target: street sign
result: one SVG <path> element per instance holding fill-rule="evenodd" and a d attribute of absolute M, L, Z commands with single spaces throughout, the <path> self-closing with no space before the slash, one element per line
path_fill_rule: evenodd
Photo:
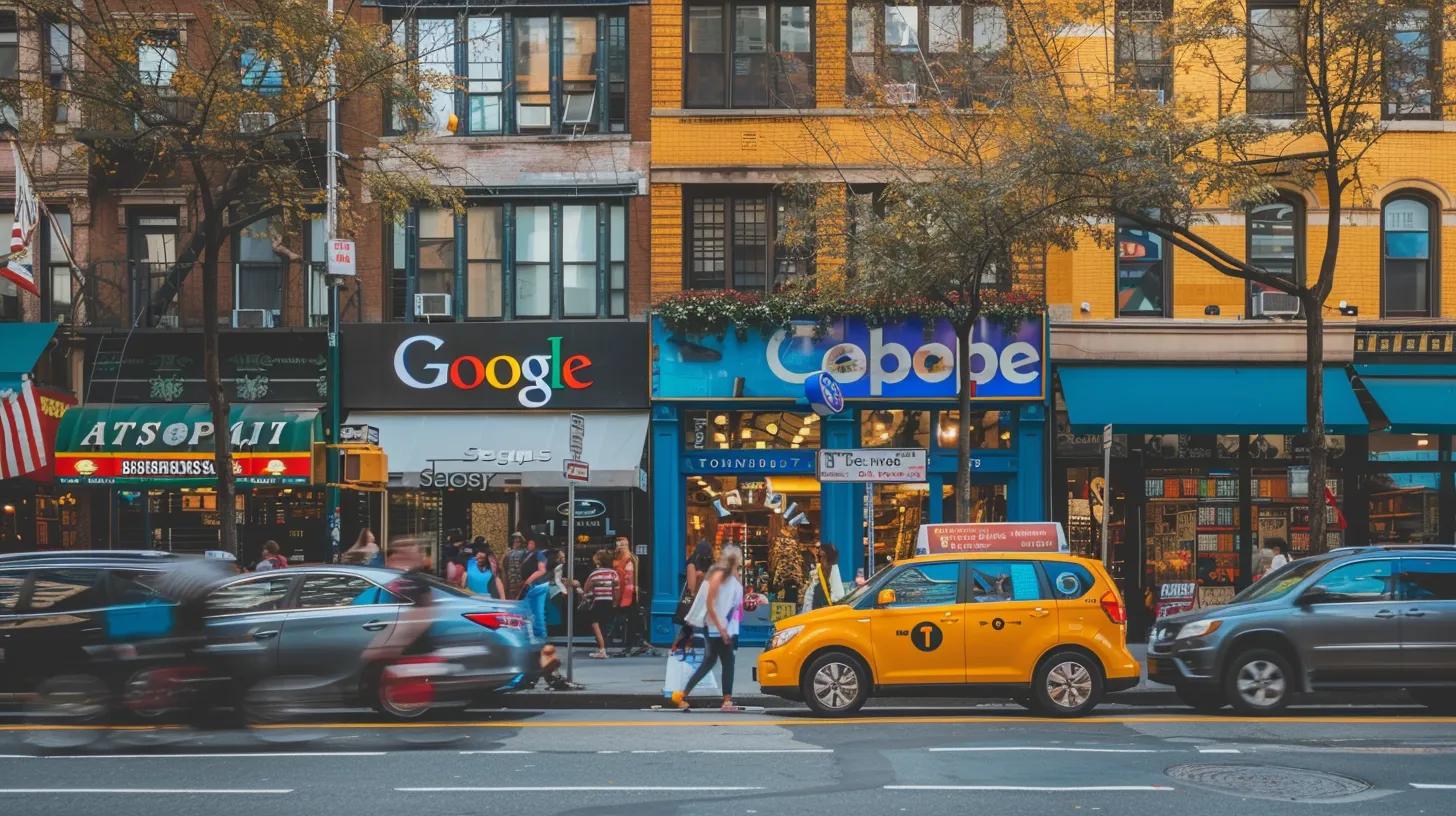
<path fill-rule="evenodd" d="M 590 475 L 589 463 L 573 459 L 564 460 L 563 475 L 567 480 L 575 482 L 585 482 L 589 481 Z"/>
<path fill-rule="evenodd" d="M 571 459 L 581 459 L 583 450 L 585 427 L 586 420 L 584 416 L 573 412 L 570 417 L 569 446 Z"/>
<path fill-rule="evenodd" d="M 339 443 L 362 443 L 374 445 L 379 445 L 380 441 L 379 429 L 375 426 L 360 424 L 348 424 L 340 426 Z"/>
<path fill-rule="evenodd" d="M 330 239 L 328 243 L 328 258 L 327 271 L 329 275 L 352 277 L 356 275 L 355 250 L 355 244 L 354 240 Z"/>
<path fill-rule="evenodd" d="M 1104 427 L 1102 437 L 1102 445 L 1104 450 L 1106 451 L 1111 449 L 1113 442 L 1113 426 L 1107 423 Z"/>
<path fill-rule="evenodd" d="M 867 449 L 821 449 L 818 453 L 818 477 L 821 482 L 866 482 L 911 483 L 927 481 L 928 453 L 926 449 L 903 449 L 871 448 Z"/>

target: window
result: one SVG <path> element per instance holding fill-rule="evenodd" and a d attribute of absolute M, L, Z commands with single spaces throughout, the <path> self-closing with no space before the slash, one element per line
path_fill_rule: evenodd
<path fill-rule="evenodd" d="M 804 225 L 808 218 L 807 204 L 773 191 L 750 191 L 705 191 L 690 193 L 687 198 L 687 287 L 697 289 L 729 288 L 752 291 L 780 291 L 796 277 L 812 273 L 812 259 L 805 240 L 788 241 L 786 231 L 793 224 Z"/>
<path fill-rule="evenodd" d="M 1247 109 L 1250 114 L 1278 118 L 1302 116 L 1304 112 L 1304 94 L 1299 72 L 1303 43 L 1300 10 L 1293 0 L 1260 0 L 1250 3 L 1248 13 L 1247 70 Z"/>
<path fill-rule="evenodd" d="M 1251 206 L 1247 212 L 1247 250 L 1249 262 L 1278 277 L 1295 282 L 1302 282 L 1304 278 L 1303 237 L 1303 202 L 1291 196 L 1282 196 L 1275 201 Z M 1276 291 L 1260 284 L 1250 283 L 1248 289 L 1251 303 L 1249 313 L 1253 315 L 1261 314 L 1263 292 Z"/>
<path fill-rule="evenodd" d="M 1154 232 L 1124 224 L 1119 226 L 1116 247 L 1117 316 L 1167 316 L 1171 315 L 1169 294 L 1170 286 L 1164 236 Z"/>
<path fill-rule="evenodd" d="M 411 311 L 407 303 L 408 285 L 409 279 L 407 261 L 408 239 L 404 218 L 397 218 L 385 226 L 385 236 L 386 254 L 385 259 L 389 299 L 388 313 L 391 320 L 398 321 L 406 320 Z"/>
<path fill-rule="evenodd" d="M 7 98 L 15 98 L 19 95 L 14 85 L 19 79 L 19 35 L 17 15 L 14 11 L 0 11 L 0 83 L 3 87 Z M 7 124 L 13 127 L 18 127 L 19 121 L 17 113 L 9 104 L 0 109 L 0 124 Z"/>
<path fill-rule="evenodd" d="M 545 17 L 535 18 L 519 18 L 515 20 L 515 88 L 517 104 L 516 122 L 520 131 L 551 129 L 550 19 Z"/>
<path fill-rule="evenodd" d="M 155 586 L 162 577 L 163 573 L 125 570 L 109 571 L 108 578 L 110 603 L 119 605 L 167 604 L 172 602 L 159 593 Z"/>
<path fill-rule="evenodd" d="M 820 419 L 812 414 L 799 414 L 784 412 L 728 411 L 689 411 L 684 414 L 685 447 L 694 450 L 717 449 L 812 449 L 820 446 Z"/>
<path fill-rule="evenodd" d="M 1434 262 L 1436 248 L 1433 244 L 1433 236 L 1437 234 L 1435 219 L 1437 210 L 1430 200 L 1422 196 L 1405 194 L 1387 200 L 1382 209 L 1382 313 L 1387 316 L 1430 316 L 1435 299 L 1433 271 L 1437 266 Z"/>
<path fill-rule="evenodd" d="M 1442 474 L 1435 472 L 1378 472 L 1369 474 L 1365 480 L 1365 491 L 1368 498 L 1368 540 L 1373 543 L 1407 543 L 1411 544 L 1438 543 L 1441 512 L 1440 503 Z"/>
<path fill-rule="evenodd" d="M 596 315 L 598 299 L 597 257 L 598 253 L 596 207 L 566 204 L 562 209 L 562 314 L 566 317 L 589 317 Z"/>
<path fill-rule="evenodd" d="M 548 204 L 515 207 L 515 243 L 516 247 L 515 266 L 515 314 L 520 317 L 545 317 L 550 315 L 551 208 Z"/>
<path fill-rule="evenodd" d="M 1057 600 L 1073 600 L 1081 597 L 1091 590 L 1095 582 L 1095 578 L 1086 568 L 1074 563 L 1045 561 L 1040 563 L 1049 581 L 1052 597 Z"/>
<path fill-rule="evenodd" d="M 991 411 L 973 411 L 971 418 L 972 449 L 1006 449 L 1012 447 L 1011 412 Z M 938 421 L 937 444 L 942 447 L 957 448 L 959 435 L 959 410 L 950 410 L 938 412 Z M 975 380 L 977 372 L 973 370 L 971 376 Z"/>
<path fill-rule="evenodd" d="M 500 318 L 503 314 L 503 273 L 502 206 L 472 206 L 467 209 L 467 270 L 466 279 L 467 293 L 466 316 L 472 318 Z"/>
<path fill-rule="evenodd" d="M 307 257 L 306 285 L 307 289 L 307 304 L 306 311 L 309 326 L 326 326 L 328 322 L 329 298 L 329 290 L 326 273 L 328 256 L 327 247 L 326 220 L 323 215 L 314 215 L 309 222 L 309 243 Z"/>
<path fill-rule="evenodd" d="M 987 561 L 973 560 L 967 562 L 969 573 L 968 587 L 970 603 L 978 603 L 1039 600 L 1042 596 L 1040 578 L 1035 561 Z"/>
<path fill-rule="evenodd" d="M 268 578 L 239 582 L 221 588 L 213 592 L 207 600 L 207 610 L 209 615 L 252 613 L 275 611 L 283 607 L 283 603 L 293 582 L 292 576 L 279 576 Z"/>
<path fill-rule="evenodd" d="M 499 133 L 503 128 L 502 102 L 504 87 L 504 27 L 501 17 L 472 16 L 467 21 L 467 127 L 469 132 L 478 134 Z"/>
<path fill-rule="evenodd" d="M 1116 80 L 1120 86 L 1136 92 L 1145 92 L 1161 103 L 1171 95 L 1173 74 L 1168 44 L 1169 25 L 1172 15 L 1171 0 L 1118 0 L 1116 12 L 1115 47 L 1115 66 Z"/>
<path fill-rule="evenodd" d="M 179 65 L 180 38 L 178 32 L 167 30 L 158 30 L 145 33 L 138 39 L 138 69 L 142 83 L 159 89 L 168 88 Z"/>
<path fill-rule="evenodd" d="M 234 292 L 236 310 L 262 310 L 265 314 L 262 323 L 263 328 L 277 325 L 282 309 L 283 262 L 274 249 L 274 239 L 270 219 L 261 219 L 243 228 L 238 234 L 236 249 L 236 272 Z"/>
<path fill-rule="evenodd" d="M 1427 118 L 1435 115 L 1434 98 L 1436 64 L 1432 57 L 1432 14 L 1429 8 L 1413 7 L 1403 11 L 1396 18 L 1384 59 L 1385 94 L 1384 115 L 1388 118 Z"/>
<path fill-rule="evenodd" d="M 282 69 L 276 60 L 264 57 L 258 49 L 250 48 L 244 51 L 239 60 L 242 77 L 241 83 L 243 88 L 252 90 L 263 96 L 276 96 L 282 94 L 284 85 Z"/>
<path fill-rule="evenodd" d="M 379 587 L 364 578 L 347 575 L 308 576 L 302 581 L 297 602 L 297 608 L 327 608 L 380 603 Z"/>
<path fill-rule="evenodd" d="M 61 569 L 38 570 L 35 574 L 27 611 L 32 612 L 59 613 L 100 608 L 107 604 L 104 586 L 100 583 L 101 571 L 93 569 Z"/>
<path fill-rule="evenodd" d="M 722 2 L 711 4 L 690 4 L 687 8 L 687 53 L 684 96 L 687 107 L 720 108 L 798 108 L 814 106 L 814 53 L 812 5 Z"/>
<path fill-rule="evenodd" d="M 1401 560 L 1401 574 L 1404 598 L 1409 601 L 1456 601 L 1456 559 L 1448 558 L 1407 558 Z"/>
<path fill-rule="evenodd" d="M 417 21 L 417 49 L 419 70 L 426 81 L 433 82 L 424 114 L 424 120 L 419 123 L 422 131 L 438 136 L 447 134 L 450 117 L 455 114 L 455 95 L 453 91 L 440 85 L 456 76 L 455 63 L 457 36 L 455 18 L 441 19 L 421 19 Z"/>
<path fill-rule="evenodd" d="M 67 89 L 68 75 L 71 65 L 71 56 L 72 46 L 69 24 L 50 21 L 45 24 L 47 43 L 45 55 L 45 70 L 47 83 L 52 93 L 50 101 L 51 120 L 57 123 L 65 123 L 69 121 L 69 110 L 64 98 Z"/>
<path fill-rule="evenodd" d="M 50 309 L 49 319 L 67 323 L 72 315 L 73 289 L 72 268 L 67 251 L 71 240 L 71 218 L 69 212 L 49 210 L 49 229 L 45 232 L 46 242 L 44 248 L 46 267 L 45 285 L 48 290 Z"/>
<path fill-rule="evenodd" d="M 891 409 L 861 412 L 861 444 L 868 447 L 913 448 L 929 448 L 930 444 L 931 412 L 927 410 L 922 411 Z M 948 363 L 953 367 L 954 361 Z"/>
<path fill-rule="evenodd" d="M 21 319 L 20 300 L 20 290 L 16 284 L 7 278 L 0 276 L 0 320 L 7 321 L 14 321 Z M 0 235 L 10 236 L 13 220 L 13 213 L 0 213 Z"/>
<path fill-rule="evenodd" d="M 418 211 L 418 254 L 415 292 L 427 294 L 453 294 L 456 250 L 454 211 L 444 208 L 427 208 Z"/>
<path fill-rule="evenodd" d="M 0 577 L 0 612 L 12 611 L 17 608 L 23 587 L 25 583 L 25 575 L 21 573 L 2 573 Z"/>
<path fill-rule="evenodd" d="M 954 83 L 955 71 L 946 71 L 956 54 L 968 58 L 965 65 L 974 71 L 982 69 L 1006 49 L 1010 35 L 1005 6 L 994 2 L 961 3 L 935 0 L 918 4 L 888 3 L 882 6 L 872 3 L 850 7 L 850 93 L 862 94 L 876 82 L 884 83 L 885 102 L 911 104 L 917 101 L 922 88 L 935 72 L 935 84 L 953 95 L 960 92 L 946 89 L 947 83 Z"/>
<path fill-rule="evenodd" d="M 890 578 L 882 588 L 894 590 L 897 598 L 890 608 L 899 608 L 947 605 L 957 603 L 961 562 L 937 562 L 905 567 Z"/>
<path fill-rule="evenodd" d="M 1357 562 L 1337 567 L 1318 581 L 1310 590 L 1323 590 L 1327 595 L 1327 602 L 1367 602 L 1392 600 L 1394 596 L 1394 579 L 1392 575 L 1393 560 L 1379 560 Z"/>

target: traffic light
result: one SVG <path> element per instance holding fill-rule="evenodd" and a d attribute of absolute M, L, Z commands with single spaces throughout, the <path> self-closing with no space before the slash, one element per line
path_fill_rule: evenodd
<path fill-rule="evenodd" d="M 383 488 L 388 482 L 387 455 L 378 447 L 367 445 L 343 445 L 342 483 L 349 486 Z"/>

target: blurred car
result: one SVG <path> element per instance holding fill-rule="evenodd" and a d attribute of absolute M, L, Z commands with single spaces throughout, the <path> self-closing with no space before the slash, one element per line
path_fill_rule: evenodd
<path fill-rule="evenodd" d="M 1456 548 L 1414 545 L 1343 548 L 1289 562 L 1239 593 L 1229 604 L 1168 616 L 1151 629 L 1147 654 L 1150 680 L 1174 686 L 1182 701 L 1196 708 L 1212 711 L 1227 705 L 1245 714 L 1269 714 L 1279 711 L 1303 693 L 1405 689 L 1416 701 L 1442 712 L 1456 711 Z"/>
<path fill-rule="evenodd" d="M 0 692 L 38 697 L 48 707 L 98 717 L 118 702 L 138 715 L 160 710 L 158 683 L 204 674 L 214 688 L 224 686 L 232 703 L 282 705 L 363 700 L 393 718 L 416 718 L 441 705 L 461 704 L 482 693 L 507 691 L 536 682 L 543 644 L 532 639 L 525 611 L 518 603 L 479 598 L 426 575 L 379 568 L 343 566 L 302 567 L 237 577 L 214 560 L 102 551 L 0 560 Z"/>

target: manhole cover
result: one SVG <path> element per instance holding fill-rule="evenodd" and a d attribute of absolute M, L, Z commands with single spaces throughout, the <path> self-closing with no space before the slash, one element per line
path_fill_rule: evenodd
<path fill-rule="evenodd" d="M 1288 801 L 1318 801 L 1339 799 L 1364 792 L 1371 787 L 1368 783 L 1354 778 L 1304 769 L 1262 765 L 1186 764 L 1168 768 L 1165 773 L 1172 778 L 1211 789 L 1243 796 Z"/>

